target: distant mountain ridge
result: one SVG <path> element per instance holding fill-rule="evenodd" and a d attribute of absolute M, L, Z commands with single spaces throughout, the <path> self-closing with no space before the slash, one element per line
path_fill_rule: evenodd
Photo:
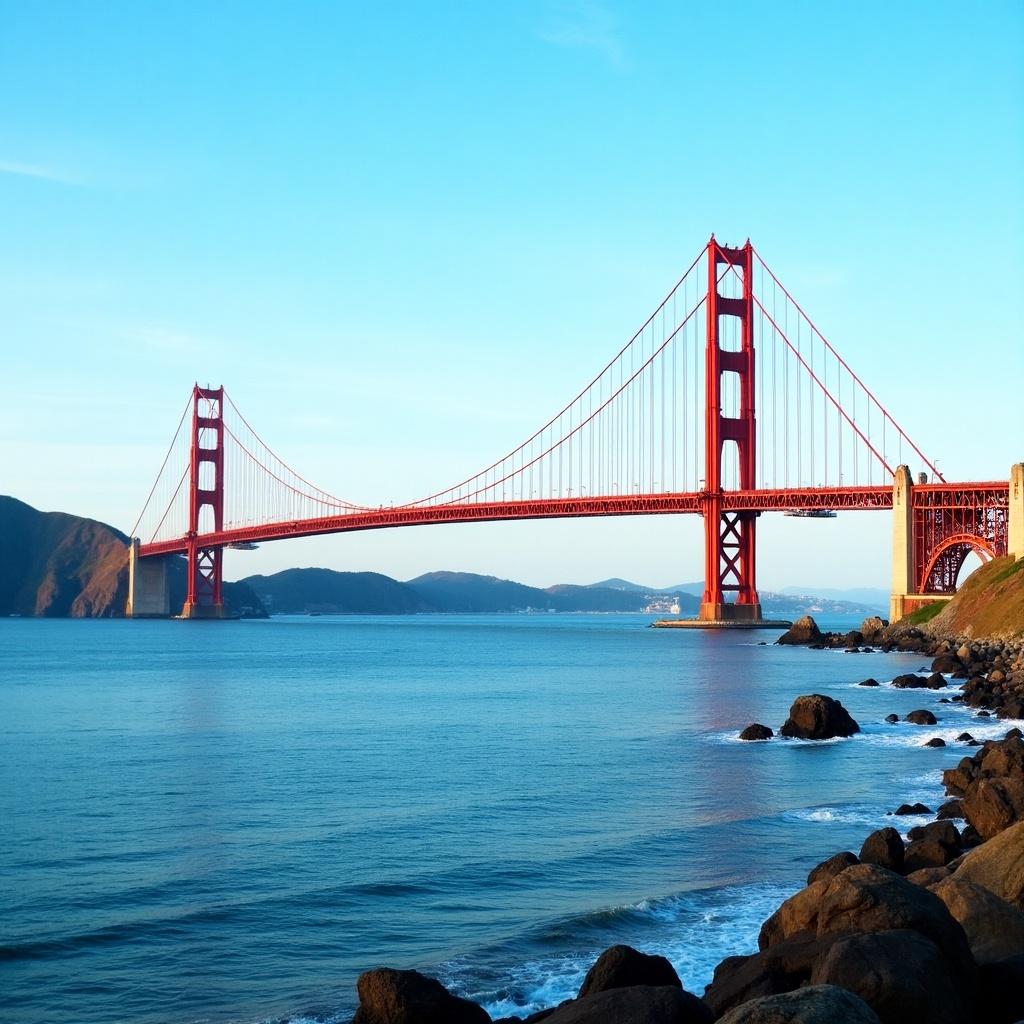
<path fill-rule="evenodd" d="M 494 613 L 530 611 L 575 612 L 615 612 L 672 611 L 664 595 L 649 593 L 638 587 L 635 591 L 563 584 L 544 589 L 486 575 L 441 571 L 429 573 L 405 582 L 375 573 L 349 573 L 317 568 L 313 569 L 291 569 L 269 576 L 250 576 L 241 581 L 250 587 L 270 611 L 278 613 L 360 613 L 364 614 L 430 612 Z M 679 609 L 685 614 L 696 613 L 698 601 L 687 595 Z"/>
<path fill-rule="evenodd" d="M 349 573 L 319 568 L 286 570 L 270 576 L 250 576 L 241 581 L 249 586 L 272 613 L 362 613 L 366 614 L 430 612 L 494 613 L 534 611 L 571 612 L 651 612 L 692 616 L 697 614 L 703 584 L 690 584 L 674 588 L 651 588 L 615 577 L 588 585 L 559 584 L 543 589 L 492 576 L 450 571 L 431 572 L 403 582 L 376 573 Z M 811 596 L 800 597 L 764 592 L 760 595 L 766 616 L 791 617 L 809 613 L 864 615 L 877 613 L 878 606 Z"/>

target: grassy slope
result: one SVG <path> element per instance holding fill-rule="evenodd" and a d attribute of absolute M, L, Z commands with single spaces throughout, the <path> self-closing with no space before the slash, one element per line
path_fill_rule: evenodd
<path fill-rule="evenodd" d="M 928 630 L 937 633 L 963 634 L 969 630 L 974 637 L 995 636 L 1007 637 L 1024 635 L 1024 559 L 1014 562 L 1009 556 L 993 560 L 976 570 L 964 583 L 955 597 L 929 619 Z M 931 611 L 931 606 L 927 606 L 922 612 Z"/>

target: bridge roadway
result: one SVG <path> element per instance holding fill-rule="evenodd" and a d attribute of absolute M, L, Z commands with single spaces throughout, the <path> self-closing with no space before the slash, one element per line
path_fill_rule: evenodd
<path fill-rule="evenodd" d="M 253 543 L 326 534 L 444 523 L 661 514 L 700 514 L 713 494 L 699 491 L 658 494 L 632 494 L 608 496 L 429 505 L 417 504 L 371 508 L 341 515 L 250 526 L 238 526 L 220 531 L 199 534 L 196 538 L 205 548 L 241 543 Z M 891 510 L 893 506 L 893 486 L 881 485 L 795 489 L 721 491 L 721 511 L 785 512 L 791 510 L 831 510 L 842 511 Z M 914 506 L 941 509 L 1007 505 L 1009 488 L 1007 480 L 986 482 L 914 484 Z M 190 537 L 181 537 L 139 546 L 140 557 L 186 553 Z"/>

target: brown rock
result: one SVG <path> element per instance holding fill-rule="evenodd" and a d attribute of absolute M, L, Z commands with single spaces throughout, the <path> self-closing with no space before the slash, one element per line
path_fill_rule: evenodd
<path fill-rule="evenodd" d="M 911 872 L 905 876 L 907 880 L 917 885 L 928 888 L 945 878 L 950 876 L 951 870 L 948 865 L 943 867 L 922 868 Z"/>
<path fill-rule="evenodd" d="M 943 901 L 951 914 L 963 927 L 976 962 L 980 964 L 999 960 L 1024 952 L 1024 913 L 985 888 L 963 878 L 958 874 L 954 874 L 932 886 L 930 890 Z"/>
<path fill-rule="evenodd" d="M 549 1016 L 544 1019 L 546 1024 L 667 1024 L 712 1024 L 714 1018 L 710 1009 L 695 996 L 674 985 L 670 986 L 634 986 L 603 991 L 562 1004 Z"/>
<path fill-rule="evenodd" d="M 351 1024 L 490 1024 L 491 1017 L 477 1004 L 452 995 L 437 981 L 414 971 L 379 968 L 364 972 L 356 982 L 360 1003 Z"/>
<path fill-rule="evenodd" d="M 855 993 L 876 1013 L 883 1024 L 962 1024 L 972 1016 L 967 992 L 958 984 L 956 972 L 950 972 L 941 952 L 935 944 L 912 930 L 894 930 L 876 934 L 859 934 L 840 937 L 816 965 L 811 978 L 811 984 L 831 984 Z"/>
<path fill-rule="evenodd" d="M 739 740 L 750 741 L 758 741 L 771 739 L 774 735 L 773 729 L 758 723 L 754 723 L 743 729 L 739 736 Z"/>
<path fill-rule="evenodd" d="M 971 783 L 962 797 L 962 805 L 965 818 L 984 839 L 990 839 L 1017 822 L 1024 821 L 1024 780 L 1017 778 L 981 778 Z"/>
<path fill-rule="evenodd" d="M 904 844 L 902 838 L 896 828 L 886 827 L 870 834 L 865 841 L 860 852 L 860 859 L 862 863 L 874 864 L 896 872 L 902 872 L 904 864 Z"/>
<path fill-rule="evenodd" d="M 957 870 L 957 877 L 981 885 L 1019 909 L 1024 910 L 1024 821 L 1008 828 L 966 855 Z"/>
<path fill-rule="evenodd" d="M 734 1009 L 720 1020 L 719 1024 L 840 1024 L 880 1024 L 878 1016 L 857 996 L 845 989 L 829 985 L 802 988 L 792 992 L 751 1000 Z"/>
<path fill-rule="evenodd" d="M 930 711 L 926 709 L 917 709 L 909 713 L 905 716 L 905 720 L 913 724 L 922 725 L 933 725 L 937 724 L 937 720 L 934 714 Z"/>
<path fill-rule="evenodd" d="M 857 856 L 848 851 L 843 851 L 818 864 L 809 874 L 807 880 L 808 885 L 823 879 L 828 880 L 847 868 L 860 862 Z"/>
<path fill-rule="evenodd" d="M 793 703 L 790 709 L 789 717 L 780 730 L 781 735 L 789 737 L 818 740 L 836 737 L 847 737 L 860 731 L 859 727 L 840 702 L 828 696 L 817 694 L 799 696 Z"/>
<path fill-rule="evenodd" d="M 817 919 L 820 902 L 834 879 L 823 879 L 807 886 L 785 901 L 763 924 L 760 930 L 758 944 L 760 950 L 766 950 L 784 940 L 804 932 L 814 933 L 817 929 Z"/>
<path fill-rule="evenodd" d="M 779 644 L 788 645 L 803 645 L 820 643 L 824 638 L 815 621 L 811 616 L 803 616 L 794 622 L 788 631 L 775 642 Z"/>
<path fill-rule="evenodd" d="M 705 990 L 704 999 L 715 1014 L 719 1016 L 752 999 L 791 991 L 808 983 L 816 961 L 836 939 L 832 936 L 822 939 L 806 934 L 776 943 L 771 948 L 750 956 L 734 956 L 722 961 L 715 969 L 713 981 Z"/>
<path fill-rule="evenodd" d="M 651 986 L 675 986 L 682 989 L 682 984 L 670 962 L 663 956 L 645 954 L 627 945 L 615 945 L 604 951 L 588 972 L 578 993 L 578 998 L 613 989 L 640 985 Z"/>
<path fill-rule="evenodd" d="M 950 968 L 970 974 L 974 967 L 963 931 L 937 896 L 884 868 L 871 864 L 863 864 L 848 869 L 829 883 L 816 915 L 818 936 L 847 932 L 877 932 L 907 929 L 917 932 L 937 945 L 949 961 Z"/>

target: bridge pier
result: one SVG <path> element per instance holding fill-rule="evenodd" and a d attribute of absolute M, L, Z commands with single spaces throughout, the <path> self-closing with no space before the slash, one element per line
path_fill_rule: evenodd
<path fill-rule="evenodd" d="M 158 556 L 142 559 L 139 554 L 139 538 L 132 538 L 129 547 L 129 578 L 126 616 L 134 618 L 151 617 L 170 617 L 170 604 L 169 581 L 167 569 L 167 558 Z"/>
<path fill-rule="evenodd" d="M 1008 517 L 1008 533 L 1007 540 L 1008 554 L 1019 560 L 1024 558 L 1024 463 L 1017 463 L 1011 467 L 1009 486 Z"/>

